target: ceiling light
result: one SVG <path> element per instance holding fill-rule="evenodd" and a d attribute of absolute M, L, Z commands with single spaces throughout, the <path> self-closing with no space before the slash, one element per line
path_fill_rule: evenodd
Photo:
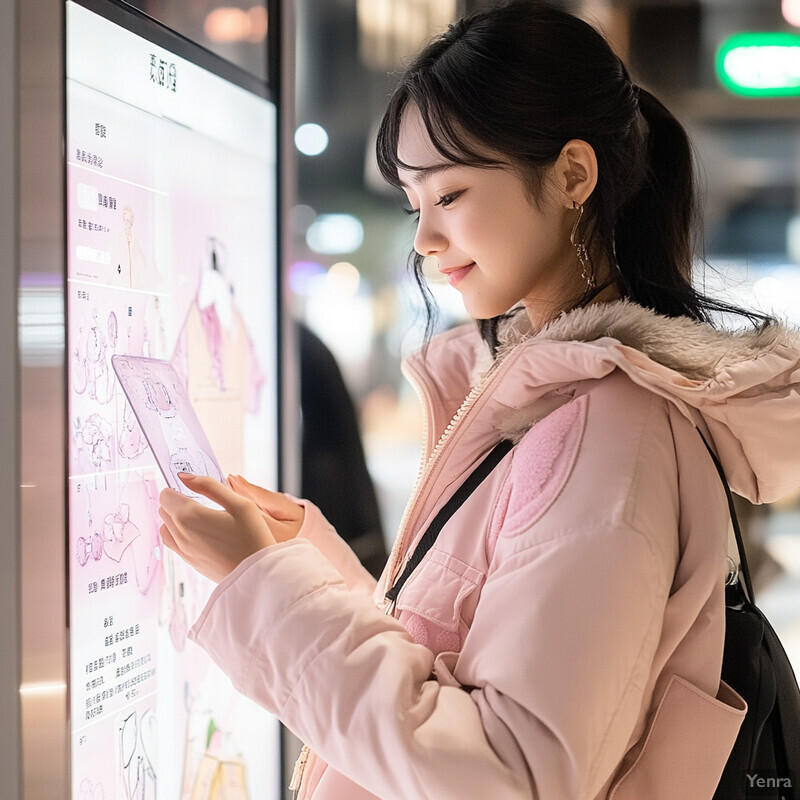
<path fill-rule="evenodd" d="M 209 12 L 204 22 L 204 32 L 208 40 L 219 43 L 229 43 L 246 41 L 256 43 L 263 41 L 266 37 L 268 25 L 267 10 L 262 6 L 258 5 L 253 7 L 248 11 L 234 7 L 218 7 Z"/>
<path fill-rule="evenodd" d="M 204 25 L 204 32 L 209 40 L 220 43 L 227 43 L 241 41 L 247 38 L 250 34 L 251 24 L 248 14 L 243 9 L 228 7 L 220 7 L 211 11 L 206 18 Z"/>
<path fill-rule="evenodd" d="M 800 95 L 800 35 L 788 33 L 744 33 L 734 35 L 723 43 L 718 52 L 716 62 L 717 73 L 724 86 L 733 93 L 751 96 L 783 96 Z"/>
<path fill-rule="evenodd" d="M 358 249 L 363 241 L 363 225 L 358 219 L 351 215 L 345 214 L 325 214 L 319 216 L 309 228 L 306 233 L 306 242 L 314 252 L 326 254 L 336 254 L 349 253 Z"/>
<path fill-rule="evenodd" d="M 342 296 L 352 297 L 357 294 L 361 278 L 359 271 L 354 265 L 348 262 L 337 262 L 330 267 L 327 274 L 327 285 L 334 294 Z"/>
<path fill-rule="evenodd" d="M 316 156 L 323 152 L 327 147 L 329 140 L 328 134 L 323 127 L 315 123 L 307 123 L 298 127 L 295 133 L 294 139 L 297 149 L 302 153 L 309 156 Z"/>

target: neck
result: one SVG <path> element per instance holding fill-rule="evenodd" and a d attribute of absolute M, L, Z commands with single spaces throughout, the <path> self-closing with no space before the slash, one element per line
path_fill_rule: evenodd
<path fill-rule="evenodd" d="M 534 303 L 526 303 L 525 306 L 533 331 L 538 332 L 546 325 L 554 320 L 562 313 L 578 307 L 586 307 L 620 300 L 622 296 L 616 283 L 612 281 L 600 284 L 599 288 L 586 300 L 581 296 L 575 296 L 569 301 L 545 307 Z"/>

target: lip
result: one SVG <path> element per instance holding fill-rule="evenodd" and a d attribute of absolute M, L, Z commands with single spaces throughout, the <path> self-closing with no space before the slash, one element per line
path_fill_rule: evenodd
<path fill-rule="evenodd" d="M 463 280 L 475 265 L 475 261 L 459 267 L 455 267 L 444 269 L 440 269 L 440 272 L 446 276 L 449 284 L 453 286 L 457 285 L 461 280 Z"/>

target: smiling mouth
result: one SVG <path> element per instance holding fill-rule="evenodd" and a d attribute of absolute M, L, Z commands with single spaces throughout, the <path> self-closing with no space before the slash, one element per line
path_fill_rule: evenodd
<path fill-rule="evenodd" d="M 475 262 L 471 262 L 461 267 L 444 271 L 443 272 L 451 286 L 454 286 L 460 282 L 471 270 L 475 266 Z"/>

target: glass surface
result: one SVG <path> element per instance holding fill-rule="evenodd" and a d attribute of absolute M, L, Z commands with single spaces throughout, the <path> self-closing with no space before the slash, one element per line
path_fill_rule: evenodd
<path fill-rule="evenodd" d="M 265 3 L 254 0 L 197 0 L 178 2 L 171 0 L 129 0 L 130 4 L 177 32 L 217 54 L 263 80 L 267 80 L 267 45 L 268 15 Z"/>
<path fill-rule="evenodd" d="M 279 796 L 279 728 L 275 719 L 233 691 L 229 681 L 186 635 L 214 587 L 159 544 L 158 495 L 165 482 L 112 370 L 111 356 L 144 356 L 172 361 L 224 472 L 244 473 L 267 487 L 277 484 L 276 209 L 276 110 L 273 104 L 71 1 L 67 5 L 67 331 L 69 423 L 69 538 L 71 753 L 72 797 L 269 798 Z M 154 403 L 169 428 L 170 403 Z"/>

